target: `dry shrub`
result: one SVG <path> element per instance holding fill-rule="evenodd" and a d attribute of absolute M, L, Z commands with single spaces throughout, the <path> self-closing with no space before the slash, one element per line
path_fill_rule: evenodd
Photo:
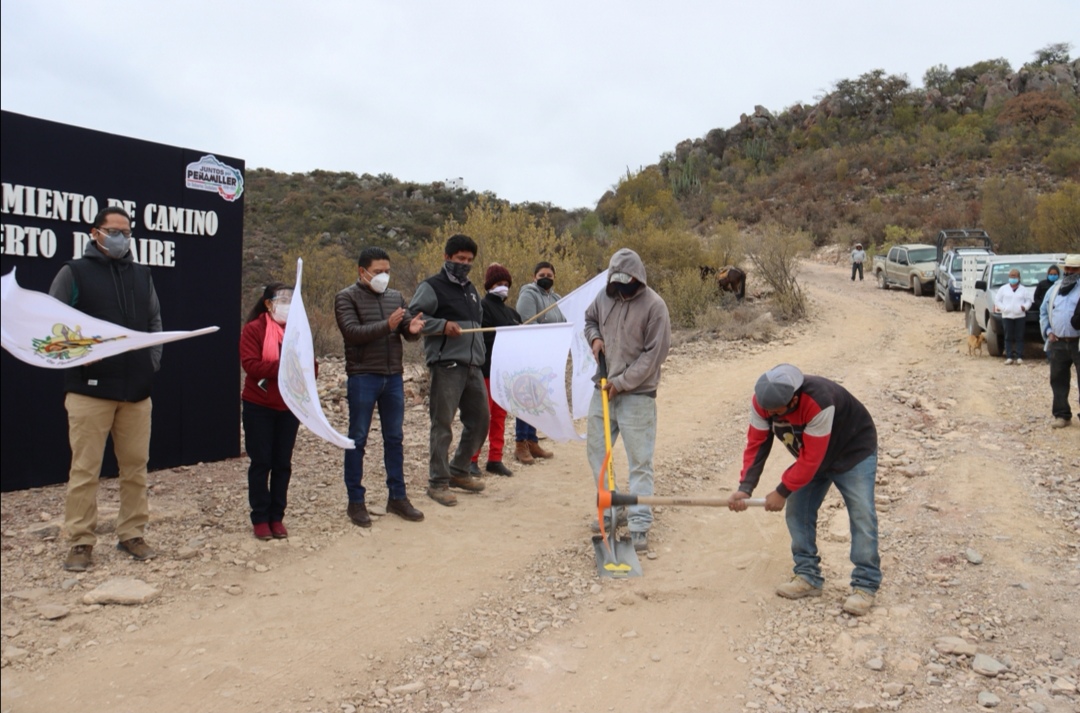
<path fill-rule="evenodd" d="M 297 247 L 289 250 L 284 254 L 282 268 L 277 277 L 287 284 L 295 283 L 297 258 L 303 258 L 302 295 L 312 334 L 314 351 L 317 356 L 343 353 L 343 344 L 334 313 L 334 298 L 337 292 L 353 283 L 357 278 L 357 269 L 355 260 L 347 256 L 342 245 L 319 236 L 310 236 L 303 239 Z"/>
<path fill-rule="evenodd" d="M 673 328 L 688 329 L 698 327 L 697 320 L 703 311 L 720 303 L 720 297 L 715 279 L 709 278 L 703 279 L 697 268 L 685 268 L 660 279 L 657 283 L 650 283 L 666 302 Z"/>
<path fill-rule="evenodd" d="M 762 224 L 758 231 L 758 238 L 749 257 L 754 267 L 754 277 L 769 285 L 773 289 L 772 301 L 781 317 L 786 320 L 796 320 L 806 316 L 806 301 L 797 279 L 800 258 L 809 252 L 811 240 L 804 232 L 786 230 L 776 224 Z"/>

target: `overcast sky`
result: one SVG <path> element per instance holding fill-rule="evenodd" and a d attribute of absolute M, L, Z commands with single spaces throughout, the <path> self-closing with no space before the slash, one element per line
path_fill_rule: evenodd
<path fill-rule="evenodd" d="M 514 202 L 545 201 L 567 208 L 589 207 L 628 170 L 651 164 L 680 141 L 733 125 L 759 103 L 773 111 L 820 97 L 836 82 L 877 68 L 906 76 L 918 86 L 927 67 L 942 63 L 954 68 L 1001 56 L 1018 68 L 1049 42 L 1073 42 L 1073 56 L 1080 54 L 1080 0 L 905 0 L 901 2 L 775 0 L 765 3 L 651 1 L 435 2 L 186 0 L 182 2 L 1 0 L 0 35 L 0 103 L 4 109 L 41 118 L 244 159 L 247 165 L 297 173 L 318 169 L 379 174 L 425 183 L 461 175 L 470 189 L 493 192 Z"/>

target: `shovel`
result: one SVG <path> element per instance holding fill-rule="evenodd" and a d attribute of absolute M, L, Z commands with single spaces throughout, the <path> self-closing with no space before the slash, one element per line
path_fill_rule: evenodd
<path fill-rule="evenodd" d="M 616 492 L 614 473 L 612 467 L 612 442 L 610 428 L 609 400 L 607 389 L 607 370 L 605 354 L 601 352 L 598 359 L 600 375 L 600 384 L 603 412 L 605 444 L 605 456 L 597 480 L 598 495 L 597 497 L 600 534 L 592 537 L 596 557 L 598 574 L 602 577 L 619 578 L 642 576 L 642 570 L 639 560 L 631 542 L 616 538 L 617 516 L 617 509 L 610 506 L 613 496 L 629 497 Z"/>

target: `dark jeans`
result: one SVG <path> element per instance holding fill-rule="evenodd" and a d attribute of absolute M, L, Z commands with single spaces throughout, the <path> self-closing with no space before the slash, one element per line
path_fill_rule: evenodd
<path fill-rule="evenodd" d="M 1071 378 L 1070 367 L 1076 371 L 1078 390 L 1080 392 L 1080 343 L 1075 337 L 1070 340 L 1060 340 L 1050 343 L 1048 352 L 1050 373 L 1050 382 L 1053 394 L 1052 413 L 1055 418 L 1062 418 L 1067 421 L 1072 419 L 1072 411 L 1068 400 Z M 1080 402 L 1080 393 L 1077 401 Z"/>
<path fill-rule="evenodd" d="M 441 487 L 447 485 L 451 476 L 467 477 L 472 456 L 480 449 L 487 434 L 489 419 L 487 395 L 481 368 L 460 365 L 444 366 L 434 364 L 429 367 L 431 383 L 429 412 L 431 421 L 429 441 L 429 479 L 432 486 Z M 449 458 L 449 449 L 453 438 L 452 427 L 455 414 L 459 409 L 463 431 L 453 458 Z"/>
<path fill-rule="evenodd" d="M 537 429 L 528 423 L 517 417 L 515 425 L 515 435 L 516 441 L 531 441 L 535 442 L 538 440 Z"/>
<path fill-rule="evenodd" d="M 402 375 L 358 374 L 347 377 L 347 396 L 349 407 L 349 425 L 348 436 L 355 441 L 355 448 L 344 452 L 344 481 L 350 503 L 364 503 L 366 490 L 362 484 L 365 451 L 374 411 L 377 405 L 383 441 L 383 460 L 389 498 L 397 500 L 406 498 L 403 468 L 403 436 L 404 396 Z"/>
<path fill-rule="evenodd" d="M 248 472 L 249 501 L 252 524 L 282 521 L 287 505 L 287 494 L 291 473 L 291 458 L 299 425 L 298 419 L 288 409 L 280 411 L 246 401 L 242 401 L 242 420 L 245 436 L 245 447 L 250 460 Z"/>
<path fill-rule="evenodd" d="M 1020 317 L 1018 318 L 1002 318 L 1004 334 L 1005 358 L 1010 359 L 1021 359 L 1024 347 L 1024 333 L 1026 317 Z"/>
<path fill-rule="evenodd" d="M 786 521 L 792 541 L 791 547 L 794 561 L 794 573 L 815 587 L 821 588 L 824 584 L 816 542 L 818 511 L 831 485 L 835 485 L 843 497 L 849 518 L 851 538 L 850 558 L 854 566 L 851 576 L 851 586 L 875 594 L 882 581 L 878 544 L 878 527 L 874 494 L 877 460 L 876 452 L 845 472 L 815 477 L 809 484 L 789 495 L 786 505 Z"/>
<path fill-rule="evenodd" d="M 859 278 L 859 280 L 863 280 L 863 263 L 859 262 L 853 262 L 852 267 L 851 280 L 854 281 L 857 273 Z"/>

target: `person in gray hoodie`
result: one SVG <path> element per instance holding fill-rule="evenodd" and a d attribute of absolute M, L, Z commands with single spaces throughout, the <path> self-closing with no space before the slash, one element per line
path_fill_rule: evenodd
<path fill-rule="evenodd" d="M 541 261 L 534 268 L 534 281 L 522 287 L 517 302 L 517 309 L 522 321 L 543 324 L 565 323 L 566 320 L 556 303 L 562 298 L 553 288 L 555 277 L 555 269 L 551 262 Z M 552 458 L 554 454 L 540 447 L 536 427 L 517 417 L 515 427 L 515 459 L 524 464 L 532 464 L 535 458 Z"/>
<path fill-rule="evenodd" d="M 636 252 L 623 247 L 610 258 L 607 288 L 599 294 L 585 312 L 585 336 L 596 358 L 603 352 L 606 360 L 611 435 L 613 442 L 622 433 L 629 466 L 629 492 L 636 495 L 653 495 L 653 456 L 655 447 L 657 416 L 655 398 L 661 375 L 661 368 L 669 351 L 671 336 L 669 312 L 663 299 L 647 285 L 645 266 Z M 594 479 L 598 477 L 606 455 L 601 394 L 598 389 L 591 400 L 588 418 L 587 452 Z M 648 550 L 647 534 L 652 524 L 652 512 L 650 506 L 633 506 L 629 508 L 628 526 L 635 551 Z M 593 378 L 599 386 L 600 373 Z"/>

